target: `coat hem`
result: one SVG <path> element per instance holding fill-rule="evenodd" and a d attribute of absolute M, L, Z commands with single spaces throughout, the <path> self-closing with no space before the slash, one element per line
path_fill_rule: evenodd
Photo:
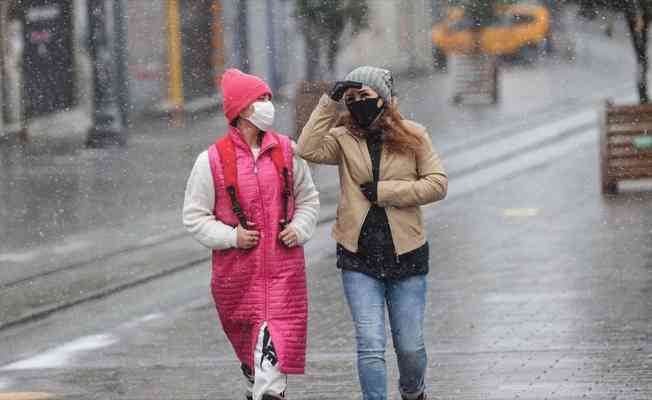
<path fill-rule="evenodd" d="M 400 248 L 400 249 L 396 247 L 396 242 L 394 242 L 396 249 L 396 254 L 399 256 L 410 252 L 417 249 L 422 246 L 426 244 L 427 240 L 424 236 L 415 242 L 414 242 L 409 246 L 404 248 Z M 353 245 L 347 242 L 339 236 L 337 231 L 333 230 L 331 235 L 334 240 L 343 247 L 347 250 L 354 253 L 358 253 L 358 247 L 357 243 Z"/>

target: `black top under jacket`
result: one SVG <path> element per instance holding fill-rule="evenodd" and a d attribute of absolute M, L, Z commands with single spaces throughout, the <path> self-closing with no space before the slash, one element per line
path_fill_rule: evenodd
<path fill-rule="evenodd" d="M 337 244 L 337 267 L 341 269 L 361 272 L 378 279 L 403 279 L 411 276 L 425 274 L 429 272 L 429 248 L 428 243 L 410 252 L 397 256 L 394 246 L 390 227 L 385 209 L 373 203 L 363 223 L 358 242 L 358 252 L 354 253 Z M 371 157 L 374 182 L 378 182 L 380 173 L 380 162 L 382 150 L 382 140 L 380 135 L 369 135 L 367 142 L 368 149 Z"/>

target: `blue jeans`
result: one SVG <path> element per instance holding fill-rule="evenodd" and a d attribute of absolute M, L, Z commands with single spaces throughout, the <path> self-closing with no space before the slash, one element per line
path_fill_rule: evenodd
<path fill-rule="evenodd" d="M 399 373 L 399 389 L 402 395 L 409 399 L 418 397 L 425 389 L 425 375 L 427 360 L 423 336 L 423 323 L 427 288 L 426 275 L 419 275 L 400 280 L 389 280 L 383 281 L 358 272 L 342 270 L 342 279 L 345 293 L 352 315 L 356 331 L 358 362 L 358 372 L 364 400 L 387 400 L 387 374 L 385 356 L 385 350 L 387 342 L 385 328 L 385 303 L 387 306 L 392 337 L 397 356 Z"/>

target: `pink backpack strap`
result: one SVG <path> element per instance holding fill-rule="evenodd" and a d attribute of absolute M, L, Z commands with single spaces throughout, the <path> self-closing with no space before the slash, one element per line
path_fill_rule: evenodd
<path fill-rule="evenodd" d="M 279 145 L 271 149 L 271 157 L 281 180 L 282 190 L 282 204 L 283 220 L 279 222 L 281 230 L 284 230 L 289 222 L 289 202 L 292 195 L 292 190 L 293 186 L 291 174 L 287 165 L 284 153 L 284 143 L 280 140 L 282 140 L 278 134 L 269 131 L 268 134 L 272 134 Z"/>
<path fill-rule="evenodd" d="M 235 150 L 235 145 L 229 135 L 226 135 L 218 140 L 215 145 L 218 152 L 222 168 L 226 191 L 230 199 L 233 213 L 236 215 L 240 223 L 245 229 L 249 229 L 246 216 L 243 211 L 239 199 L 239 191 L 237 179 L 237 164 Z"/>

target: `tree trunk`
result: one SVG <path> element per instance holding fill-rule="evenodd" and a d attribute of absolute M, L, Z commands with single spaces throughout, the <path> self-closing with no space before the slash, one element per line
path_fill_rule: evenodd
<path fill-rule="evenodd" d="M 247 12 L 248 14 L 247 0 L 238 0 L 237 7 L 237 16 L 236 29 L 235 42 L 241 70 L 246 73 L 250 72 L 251 68 L 251 63 L 249 57 L 248 32 L 248 23 Z"/>
<path fill-rule="evenodd" d="M 319 80 L 321 76 L 320 71 L 320 43 L 319 39 L 313 30 L 307 27 L 304 33 L 305 42 L 306 81 L 313 82 Z"/>
<path fill-rule="evenodd" d="M 649 21 L 646 17 L 639 16 L 635 9 L 626 9 L 626 18 L 631 38 L 632 43 L 635 53 L 638 67 L 637 82 L 640 103 L 643 104 L 649 102 L 647 91 L 647 70 L 648 66 L 647 57 L 647 33 Z M 642 21 L 638 20 L 642 17 Z"/>
<path fill-rule="evenodd" d="M 639 79 L 639 94 L 640 100 L 642 104 L 649 102 L 648 91 L 647 79 L 648 69 L 648 59 L 647 54 L 648 50 L 647 46 L 648 42 L 647 38 L 648 32 L 649 22 L 648 16 L 644 13 L 643 19 L 643 23 L 640 40 L 640 47 L 641 51 L 639 64 L 641 69 Z"/>

